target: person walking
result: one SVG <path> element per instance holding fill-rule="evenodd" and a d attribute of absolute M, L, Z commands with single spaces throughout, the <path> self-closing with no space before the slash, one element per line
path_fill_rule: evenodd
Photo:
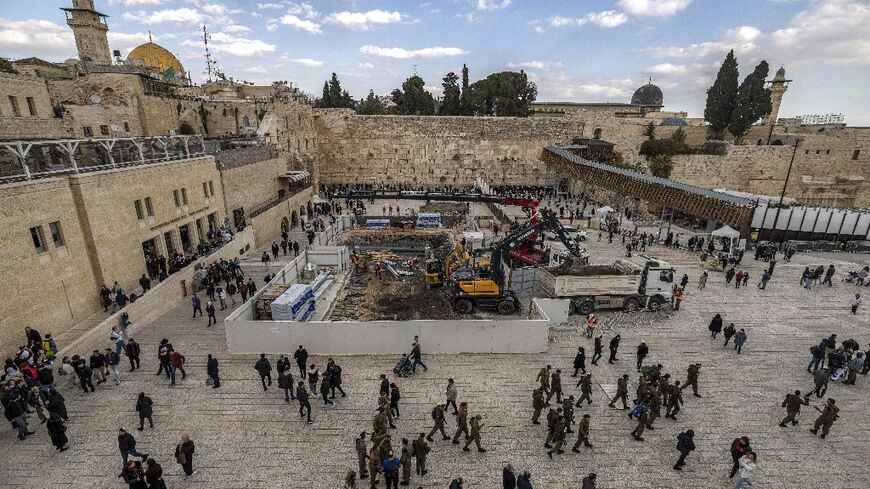
<path fill-rule="evenodd" d="M 203 314 L 201 306 L 201 301 L 197 294 L 194 294 L 191 299 L 192 306 L 193 312 L 193 319 L 197 318 L 196 317 L 196 313 L 199 312 L 200 318 Z"/>
<path fill-rule="evenodd" d="M 731 339 L 736 333 L 736 328 L 734 324 L 735 323 L 731 323 L 724 329 L 723 334 L 725 341 L 723 347 L 727 346 Z"/>
<path fill-rule="evenodd" d="M 212 388 L 220 388 L 219 367 L 219 361 L 210 354 L 208 354 L 207 359 L 207 377 L 212 379 Z"/>
<path fill-rule="evenodd" d="M 307 417 L 307 422 L 310 423 L 312 422 L 311 417 L 311 407 L 309 399 L 309 394 L 305 388 L 303 381 L 299 381 L 297 385 L 296 392 L 296 398 L 299 403 L 299 408 L 300 418 Z"/>
<path fill-rule="evenodd" d="M 315 364 L 312 363 L 309 367 L 307 374 L 307 378 L 311 394 L 318 395 L 317 389 L 317 385 L 320 377 L 319 369 L 317 369 Z"/>
<path fill-rule="evenodd" d="M 57 451 L 62 452 L 68 449 L 68 439 L 66 435 L 66 427 L 62 418 L 56 413 L 50 413 L 48 421 L 46 423 L 47 430 L 52 443 Z"/>
<path fill-rule="evenodd" d="M 828 398 L 824 407 L 825 408 L 813 407 L 821 414 L 816 420 L 813 428 L 809 430 L 812 434 L 817 434 L 820 427 L 822 431 L 820 438 L 825 439 L 832 425 L 839 417 L 838 415 L 839 409 L 836 405 L 834 398 Z"/>
<path fill-rule="evenodd" d="M 597 489 L 597 473 L 590 473 L 582 479 L 581 484 L 581 489 Z"/>
<path fill-rule="evenodd" d="M 722 331 L 722 327 L 723 321 L 721 316 L 718 312 L 713 318 L 710 323 L 708 327 L 709 331 L 711 331 L 711 337 L 716 338 L 718 334 Z"/>
<path fill-rule="evenodd" d="M 397 418 L 400 416 L 399 403 L 401 397 L 399 389 L 395 383 L 390 383 L 390 396 L 389 403 L 390 401 L 389 409 L 392 417 Z"/>
<path fill-rule="evenodd" d="M 271 375 L 272 368 L 267 358 L 265 353 L 262 353 L 260 357 L 254 366 L 260 377 L 264 392 L 267 391 L 267 385 L 270 386 L 272 382 Z"/>
<path fill-rule="evenodd" d="M 616 357 L 619 345 L 621 338 L 620 334 L 616 334 L 611 340 L 609 344 L 610 354 L 608 362 L 610 365 L 619 360 Z"/>
<path fill-rule="evenodd" d="M 642 341 L 637 348 L 637 371 L 640 372 L 642 367 L 643 361 L 648 354 L 649 353 L 649 349 L 646 343 Z"/>
<path fill-rule="evenodd" d="M 359 478 L 362 480 L 368 477 L 366 469 L 366 460 L 368 457 L 366 450 L 366 443 L 365 439 L 366 435 L 366 431 L 360 433 L 359 437 L 355 439 L 355 449 L 357 454 L 359 471 Z"/>
<path fill-rule="evenodd" d="M 28 436 L 35 433 L 29 430 L 27 423 L 27 419 L 25 406 L 25 402 L 20 392 L 14 392 L 10 400 L 4 397 L 5 404 L 4 409 L 4 414 L 7 420 L 11 422 L 12 426 L 18 430 L 18 439 L 22 441 Z"/>
<path fill-rule="evenodd" d="M 453 378 L 449 378 L 446 390 L 446 407 L 450 407 L 452 405 L 454 410 L 453 415 L 458 415 L 458 409 L 456 403 L 458 392 Z"/>
<path fill-rule="evenodd" d="M 132 435 L 126 432 L 125 428 L 120 428 L 118 432 L 118 446 L 120 454 L 122 473 L 117 477 L 122 477 L 124 468 L 128 465 L 128 458 L 130 455 L 139 457 L 143 460 L 148 459 L 148 454 L 140 452 L 136 450 L 136 440 Z"/>
<path fill-rule="evenodd" d="M 431 450 L 426 441 L 425 434 L 421 432 L 416 440 L 413 441 L 412 448 L 416 461 L 416 475 L 425 476 L 428 472 L 426 469 L 426 457 Z"/>
<path fill-rule="evenodd" d="M 176 351 L 172 351 L 169 356 L 171 386 L 176 385 L 176 372 L 180 371 L 182 375 L 181 381 L 186 378 L 186 372 L 183 366 L 186 360 L 184 356 L 180 353 Z"/>
<path fill-rule="evenodd" d="M 164 370 L 168 380 L 171 374 L 170 355 L 174 349 L 171 343 L 166 338 L 162 338 L 158 350 L 159 369 L 156 375 L 160 375 Z"/>
<path fill-rule="evenodd" d="M 381 467 L 382 471 L 383 471 L 386 483 L 386 489 L 398 489 L 399 479 L 399 470 L 401 466 L 401 462 L 399 458 L 394 455 L 393 451 L 390 451 L 388 457 L 382 462 Z"/>
<path fill-rule="evenodd" d="M 557 403 L 562 403 L 562 394 L 561 373 L 561 369 L 556 369 L 556 371 L 551 374 L 550 385 L 550 391 L 547 397 L 547 403 L 555 394 Z"/>
<path fill-rule="evenodd" d="M 456 420 L 457 430 L 451 442 L 458 445 L 460 443 L 459 438 L 460 434 L 464 433 L 466 441 L 470 437 L 467 420 L 468 413 L 467 412 L 467 403 L 463 401 L 460 405 Z"/>
<path fill-rule="evenodd" d="M 154 428 L 153 417 L 152 419 L 153 410 L 152 406 L 153 402 L 144 392 L 140 392 L 136 401 L 135 409 L 139 417 L 139 425 L 137 429 L 139 431 L 143 431 L 144 427 L 144 422 L 147 418 L 150 428 Z"/>
<path fill-rule="evenodd" d="M 431 442 L 435 440 L 431 436 L 440 430 L 443 440 L 450 440 L 451 438 L 446 434 L 444 425 L 445 421 L 445 413 L 446 405 L 436 405 L 431 412 L 431 416 L 434 422 L 434 426 L 426 437 L 426 439 Z"/>
<path fill-rule="evenodd" d="M 208 301 L 206 306 L 206 310 L 208 322 L 207 327 L 209 327 L 213 324 L 217 324 L 215 313 L 216 315 L 215 307 L 212 301 Z"/>
<path fill-rule="evenodd" d="M 428 368 L 422 360 L 421 355 L 421 348 L 419 342 L 415 341 L 412 345 L 412 349 L 410 353 L 410 356 L 413 362 L 412 365 L 412 370 L 415 374 L 417 365 L 423 366 L 424 371 L 428 371 Z"/>
<path fill-rule="evenodd" d="M 600 335 L 594 339 L 594 351 L 593 356 L 591 360 L 591 365 L 597 365 L 597 361 L 602 357 L 602 353 L 603 349 L 602 340 L 603 335 Z"/>
<path fill-rule="evenodd" d="M 503 489 L 516 489 L 517 480 L 512 465 L 508 463 L 503 469 Z"/>
<path fill-rule="evenodd" d="M 483 426 L 483 423 L 481 423 L 482 418 L 479 414 L 475 416 L 470 419 L 471 432 L 470 436 L 466 441 L 463 451 L 470 451 L 469 445 L 474 442 L 477 447 L 477 451 L 483 453 L 487 451 L 481 447 L 480 431 Z"/>
<path fill-rule="evenodd" d="M 176 445 L 175 452 L 176 462 L 182 466 L 184 472 L 187 477 L 194 475 L 197 471 L 193 469 L 193 456 L 195 452 L 195 446 L 193 441 L 186 435 L 182 435 L 180 443 Z"/>
<path fill-rule="evenodd" d="M 708 272 L 704 271 L 699 278 L 698 282 L 698 286 L 699 290 L 703 290 L 705 288 L 708 278 Z"/>
<path fill-rule="evenodd" d="M 858 309 L 861 305 L 862 304 L 862 300 L 860 294 L 855 294 L 855 298 L 851 301 L 850 306 L 851 304 L 851 312 L 852 314 L 856 314 Z"/>
<path fill-rule="evenodd" d="M 745 329 L 741 328 L 735 335 L 734 344 L 734 351 L 735 349 L 739 355 L 742 350 L 742 348 L 745 343 L 747 339 L 747 335 Z"/>
<path fill-rule="evenodd" d="M 128 358 L 130 365 L 130 370 L 131 372 L 139 368 L 140 368 L 140 357 L 141 349 L 139 345 L 133 338 L 129 338 L 125 347 L 125 353 Z"/>
<path fill-rule="evenodd" d="M 854 356 L 848 363 L 848 375 L 844 385 L 855 385 L 857 376 L 858 372 L 859 374 L 863 370 L 866 360 L 862 351 L 857 351 Z"/>
<path fill-rule="evenodd" d="M 92 354 L 89 359 L 89 366 L 97 380 L 97 385 L 104 383 L 106 380 L 106 365 L 105 356 L 97 350 L 93 350 Z"/>
<path fill-rule="evenodd" d="M 593 448 L 593 446 L 589 441 L 590 422 L 591 416 L 588 414 L 584 414 L 581 419 L 580 423 L 578 425 L 578 436 L 576 441 L 572 448 L 572 452 L 579 453 L 579 448 L 581 444 L 588 448 Z"/>
<path fill-rule="evenodd" d="M 800 390 L 796 390 L 793 394 L 787 394 L 782 404 L 782 407 L 786 408 L 787 415 L 779 424 L 780 427 L 787 427 L 786 423 L 791 422 L 792 426 L 795 426 L 799 423 L 796 417 L 799 413 L 800 409 L 802 405 L 809 405 L 809 401 L 808 398 L 802 397 Z"/>
<path fill-rule="evenodd" d="M 92 394 L 95 390 L 95 389 L 91 379 L 93 375 L 93 371 L 85 363 L 83 359 L 79 361 L 78 366 L 76 372 L 78 376 L 80 381 L 80 385 L 84 392 L 87 393 L 89 387 Z"/>
<path fill-rule="evenodd" d="M 129 489 L 147 489 L 147 484 L 144 477 L 144 473 L 142 469 L 142 462 L 138 461 L 131 461 L 122 469 L 122 473 L 118 476 L 127 484 Z"/>
<path fill-rule="evenodd" d="M 804 396 L 809 397 L 814 393 L 819 399 L 825 395 L 830 377 L 829 371 L 828 367 L 823 367 L 815 371 L 814 376 L 814 388 Z"/>
<path fill-rule="evenodd" d="M 680 471 L 685 464 L 685 460 L 689 453 L 696 448 L 693 440 L 695 432 L 691 429 L 681 433 L 677 437 L 677 441 L 676 448 L 681 455 L 673 467 L 674 470 Z"/>
<path fill-rule="evenodd" d="M 148 489 L 168 489 L 163 479 L 163 473 L 162 466 L 150 457 L 146 462 L 145 479 L 148 485 Z"/>
<path fill-rule="evenodd" d="M 577 377 L 579 371 L 582 371 L 584 375 L 586 372 L 585 360 L 586 362 L 585 352 L 584 348 L 581 346 L 576 354 L 573 362 L 574 372 L 571 377 Z"/>
<path fill-rule="evenodd" d="M 330 379 L 329 375 L 323 375 L 322 378 L 320 388 L 320 393 L 322 397 L 325 406 L 330 405 L 334 405 L 334 402 L 329 398 L 329 394 L 331 389 Z"/>
<path fill-rule="evenodd" d="M 633 410 L 629 414 L 629 418 L 637 418 L 637 424 L 631 434 L 636 441 L 644 441 L 642 435 L 648 423 L 649 416 L 648 403 L 645 399 L 638 403 Z"/>
<path fill-rule="evenodd" d="M 698 392 L 698 381 L 700 372 L 701 364 L 700 362 L 689 365 L 687 372 L 687 379 L 683 386 L 684 389 L 689 386 L 692 386 L 693 395 L 696 397 L 701 397 Z"/>
<path fill-rule="evenodd" d="M 116 385 L 120 385 L 121 381 L 120 358 L 119 354 L 114 351 L 110 348 L 106 348 L 104 356 L 106 364 L 113 375 Z"/>
<path fill-rule="evenodd" d="M 745 486 L 745 485 L 752 486 L 751 475 L 756 466 L 756 455 L 754 452 L 750 452 L 738 459 L 738 463 L 740 471 L 740 475 L 735 484 L 734 489 L 739 489 Z"/>
<path fill-rule="evenodd" d="M 294 358 L 299 368 L 301 378 L 304 379 L 306 375 L 307 365 L 307 360 L 309 355 L 307 351 L 303 346 L 304 345 L 299 345 L 298 349 L 294 353 Z"/>
<path fill-rule="evenodd" d="M 293 390 L 294 384 L 294 380 L 292 374 L 289 369 L 280 369 L 281 361 L 279 361 L 278 387 L 283 390 L 284 394 L 285 402 L 289 403 L 291 399 L 295 400 L 295 395 Z"/>
<path fill-rule="evenodd" d="M 628 381 L 629 377 L 628 374 L 625 374 L 617 380 L 617 391 L 615 395 L 611 401 L 608 406 L 615 409 L 615 403 L 617 400 L 621 400 L 623 405 L 622 409 L 628 409 L 627 399 L 628 387 Z"/>
<path fill-rule="evenodd" d="M 734 478 L 740 467 L 739 461 L 743 456 L 752 452 L 749 438 L 745 436 L 733 440 L 729 450 L 732 457 L 732 467 L 728 478 Z"/>

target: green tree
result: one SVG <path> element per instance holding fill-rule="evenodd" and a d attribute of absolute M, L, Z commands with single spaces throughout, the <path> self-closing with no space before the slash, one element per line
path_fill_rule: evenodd
<path fill-rule="evenodd" d="M 724 131 L 729 126 L 738 91 L 738 64 L 732 50 L 727 54 L 712 86 L 708 89 L 704 117 L 711 127 L 716 139 L 721 139 Z"/>
<path fill-rule="evenodd" d="M 537 94 L 537 88 L 533 82 L 529 82 L 527 76 L 523 71 L 517 72 L 505 71 L 489 75 L 486 79 L 480 80 L 470 85 L 468 99 L 474 113 L 484 115 L 526 117 L 530 112 L 530 104 L 535 101 Z"/>
<path fill-rule="evenodd" d="M 370 90 L 368 95 L 365 99 L 361 99 L 357 105 L 356 110 L 358 114 L 365 115 L 382 115 L 385 111 L 385 107 L 382 101 L 374 94 L 373 90 Z"/>
<path fill-rule="evenodd" d="M 728 128 L 735 137 L 736 142 L 739 143 L 755 122 L 770 114 L 772 109 L 771 100 L 771 91 L 765 87 L 765 80 L 769 71 L 769 67 L 767 61 L 761 61 L 755 68 L 752 73 L 745 78 L 738 89 L 735 106 Z"/>
<path fill-rule="evenodd" d="M 680 146 L 685 146 L 686 134 L 682 127 L 678 127 L 678 129 L 671 135 L 671 139 Z"/>
<path fill-rule="evenodd" d="M 443 79 L 442 85 L 443 89 L 441 104 L 439 111 L 439 115 L 461 115 L 461 90 L 458 83 L 459 77 L 453 72 L 448 72 Z"/>
<path fill-rule="evenodd" d="M 670 175 L 673 168 L 673 163 L 670 155 L 663 154 L 659 154 L 654 156 L 649 164 L 649 171 L 654 176 L 664 178 L 669 178 Z"/>
<path fill-rule="evenodd" d="M 0 72 L 6 72 L 16 74 L 18 72 L 11 63 L 8 59 L 0 57 Z"/>
<path fill-rule="evenodd" d="M 469 71 L 466 65 L 463 63 L 462 74 L 462 78 L 460 102 L 460 111 L 462 115 L 473 115 L 473 108 L 469 101 Z"/>
<path fill-rule="evenodd" d="M 332 73 L 331 79 L 323 84 L 322 97 L 315 102 L 316 107 L 329 108 L 353 108 L 354 101 L 346 90 L 341 89 L 341 85 L 336 73 Z"/>
<path fill-rule="evenodd" d="M 435 112 L 435 101 L 431 94 L 425 90 L 425 83 L 423 79 L 417 75 L 413 75 L 406 80 L 402 85 L 402 89 L 394 89 L 391 95 L 393 101 L 396 105 L 390 109 L 393 113 L 403 115 L 433 115 Z"/>
<path fill-rule="evenodd" d="M 646 127 L 643 134 L 650 140 L 651 140 L 655 139 L 655 135 L 656 129 L 654 122 L 650 121 Z"/>

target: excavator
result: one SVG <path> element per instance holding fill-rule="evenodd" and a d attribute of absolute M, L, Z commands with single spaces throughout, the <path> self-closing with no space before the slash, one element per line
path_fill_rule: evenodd
<path fill-rule="evenodd" d="M 535 223 L 530 222 L 515 229 L 493 247 L 490 268 L 459 268 L 450 277 L 451 286 L 450 295 L 454 310 L 462 314 L 471 313 L 475 307 L 482 309 L 493 309 L 504 315 L 513 314 L 519 307 L 519 301 L 513 291 L 507 289 L 504 265 L 504 259 L 511 251 L 519 246 L 525 246 L 530 237 L 546 229 L 552 230 L 567 248 L 571 258 L 578 265 L 588 264 L 588 253 L 573 239 L 566 234 L 561 224 L 552 212 L 546 210 L 542 215 L 542 219 Z"/>

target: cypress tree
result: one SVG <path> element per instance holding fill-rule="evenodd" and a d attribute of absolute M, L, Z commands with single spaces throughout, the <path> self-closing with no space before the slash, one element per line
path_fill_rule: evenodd
<path fill-rule="evenodd" d="M 769 67 L 767 61 L 761 61 L 755 68 L 752 73 L 745 78 L 738 89 L 734 111 L 732 113 L 729 125 L 729 129 L 739 143 L 755 122 L 770 114 L 772 109 L 769 89 L 765 88 L 765 80 L 769 71 Z"/>
<path fill-rule="evenodd" d="M 727 55 L 712 86 L 708 90 L 704 118 L 711 126 L 714 132 L 714 137 L 720 139 L 725 129 L 729 126 L 738 91 L 738 64 L 732 49 Z"/>

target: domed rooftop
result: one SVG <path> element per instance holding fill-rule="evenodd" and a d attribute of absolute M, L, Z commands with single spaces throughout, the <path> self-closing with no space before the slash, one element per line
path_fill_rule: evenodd
<path fill-rule="evenodd" d="M 659 107 L 663 105 L 663 94 L 660 88 L 650 82 L 646 85 L 642 86 L 635 91 L 631 99 L 631 104 L 636 105 L 657 106 Z"/>
<path fill-rule="evenodd" d="M 186 73 L 180 61 L 169 51 L 161 46 L 152 42 L 148 42 L 133 49 L 127 57 L 127 60 L 141 59 L 148 68 L 158 73 L 163 80 L 172 81 L 182 79 Z"/>

